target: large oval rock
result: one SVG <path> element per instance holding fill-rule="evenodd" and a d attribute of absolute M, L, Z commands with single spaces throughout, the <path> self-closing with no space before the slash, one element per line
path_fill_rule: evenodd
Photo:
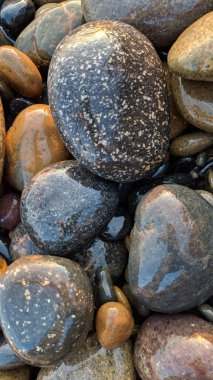
<path fill-rule="evenodd" d="M 68 259 L 49 256 L 38 256 L 24 257 L 11 264 L 1 279 L 0 294 L 0 316 L 1 326 L 5 336 L 11 346 L 18 357 L 30 364 L 37 366 L 45 366 L 52 365 L 63 360 L 83 343 L 88 333 L 93 315 L 93 296 L 89 280 L 85 273 L 78 264 Z"/>
<path fill-rule="evenodd" d="M 48 91 L 51 109 L 62 136 L 68 148 L 74 156 L 91 171 L 104 178 L 120 182 L 135 181 L 145 176 L 159 165 L 164 158 L 168 147 L 169 133 L 169 121 L 165 79 L 163 70 L 160 60 L 148 39 L 133 27 L 116 21 L 87 23 L 65 37 L 54 53 L 49 72 L 48 83 Z"/>
<path fill-rule="evenodd" d="M 208 380 L 212 379 L 213 371 L 212 361 L 213 351 L 213 325 L 193 315 L 185 314 L 170 316 L 154 315 L 147 319 L 140 329 L 136 342 L 134 360 L 140 378 L 144 380 Z"/>
<path fill-rule="evenodd" d="M 166 0 L 162 1 L 154 0 L 122 0 L 122 2 L 118 0 L 82 0 L 83 12 L 86 21 L 103 20 L 114 20 L 114 19 L 125 22 L 134 26 L 142 32 L 152 41 L 155 46 L 162 47 L 168 46 L 172 44 L 183 30 L 193 22 L 213 8 L 213 0 L 186 0 L 182 1 L 178 0 Z"/>
<path fill-rule="evenodd" d="M 213 292 L 212 274 L 213 270 L 213 228 L 212 224 L 213 208 L 194 191 L 186 187 L 178 185 L 161 185 L 149 192 L 140 202 L 137 208 L 134 228 L 131 234 L 131 245 L 128 268 L 130 290 L 138 302 L 142 302 L 151 310 L 166 313 L 174 313 L 189 309 L 201 304 L 209 298 Z"/>
<path fill-rule="evenodd" d="M 65 161 L 51 166 L 43 170 L 36 175 L 22 193 L 21 206 L 21 217 L 23 224 L 32 240 L 35 242 L 38 247 L 54 255 L 60 255 L 65 256 L 80 251 L 90 245 L 100 233 L 114 214 L 118 204 L 118 189 L 115 184 L 105 181 L 92 174 L 80 166 L 75 160 L 71 161 Z"/>

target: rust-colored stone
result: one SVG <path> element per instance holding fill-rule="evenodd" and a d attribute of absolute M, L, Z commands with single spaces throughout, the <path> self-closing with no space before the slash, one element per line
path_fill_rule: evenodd
<path fill-rule="evenodd" d="M 1 100 L 1 96 L 0 99 L 0 183 L 1 183 L 3 172 L 4 163 L 5 155 L 5 124 L 4 113 L 2 104 Z"/>

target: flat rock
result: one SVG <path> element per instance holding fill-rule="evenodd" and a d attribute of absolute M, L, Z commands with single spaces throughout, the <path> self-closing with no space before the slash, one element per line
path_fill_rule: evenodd
<path fill-rule="evenodd" d="M 213 48 L 212 50 L 213 42 L 213 11 L 206 14 L 187 28 L 179 37 L 173 45 L 168 54 L 168 63 L 170 67 L 175 73 L 183 78 L 201 81 L 213 81 Z M 213 8 L 212 1 L 209 1 L 210 9 L 211 11 Z"/>
<path fill-rule="evenodd" d="M 40 249 L 45 250 L 54 255 L 60 255 L 64 256 L 79 252 L 92 244 L 111 218 L 116 210 L 119 201 L 117 185 L 101 179 L 80 166 L 78 162 L 74 161 L 64 161 L 60 163 L 52 165 L 38 173 L 31 181 L 29 185 L 23 190 L 21 201 L 21 219 L 24 226 L 30 237 Z"/>
<path fill-rule="evenodd" d="M 119 182 L 136 181 L 156 169 L 164 159 L 167 151 L 169 139 L 169 120 L 165 77 L 159 57 L 148 39 L 133 27 L 123 23 L 114 21 L 91 22 L 84 25 L 67 35 L 55 51 L 51 63 L 48 78 L 48 92 L 51 110 L 60 132 L 69 150 L 87 169 L 104 178 Z"/>
<path fill-rule="evenodd" d="M 2 329 L 7 340 L 17 356 L 27 363 L 37 366 L 47 366 L 62 361 L 78 347 L 85 340 L 89 330 L 93 315 L 93 296 L 89 280 L 85 273 L 78 264 L 68 259 L 49 256 L 38 256 L 23 257 L 11 264 L 1 279 L 0 296 L 0 317 Z"/>
<path fill-rule="evenodd" d="M 194 191 L 186 187 L 178 185 L 161 185 L 149 192 L 140 202 L 136 210 L 135 223 L 131 236 L 131 243 L 128 269 L 130 290 L 138 303 L 142 302 L 151 310 L 164 313 L 174 313 L 190 309 L 203 303 L 212 295 L 213 289 L 212 277 L 213 263 L 213 228 L 212 224 L 213 208 Z"/>
<path fill-rule="evenodd" d="M 179 314 L 181 315 L 169 316 L 155 315 L 148 318 L 141 327 L 135 345 L 134 361 L 140 378 L 144 380 L 168 380 L 172 379 L 179 380 L 208 380 L 212 379 L 213 371 L 212 363 L 213 349 L 213 325 L 193 315 L 185 314 Z"/>
<path fill-rule="evenodd" d="M 1 183 L 3 172 L 4 163 L 5 155 L 5 125 L 4 112 L 2 104 L 1 97 L 0 98 L 0 183 Z"/>

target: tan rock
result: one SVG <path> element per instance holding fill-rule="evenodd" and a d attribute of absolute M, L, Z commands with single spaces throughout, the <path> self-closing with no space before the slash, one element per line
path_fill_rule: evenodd
<path fill-rule="evenodd" d="M 192 133 L 191 133 L 179 136 L 171 142 L 170 147 L 170 154 L 174 156 L 182 157 L 184 156 L 193 155 L 202 151 L 210 147 L 213 143 L 213 134 L 205 132 L 194 132 Z"/>
<path fill-rule="evenodd" d="M 117 298 L 117 301 L 127 308 L 132 314 L 132 310 L 129 302 L 128 299 L 124 293 L 119 287 L 115 286 L 114 287 L 115 294 Z"/>
<path fill-rule="evenodd" d="M 3 172 L 5 156 L 5 125 L 4 112 L 1 100 L 1 96 L 0 99 L 0 184 L 1 184 Z"/>
<path fill-rule="evenodd" d="M 30 378 L 30 368 L 28 367 L 21 367 L 23 368 L 19 368 L 12 370 L 4 370 L 0 371 L 0 380 L 29 380 Z"/>

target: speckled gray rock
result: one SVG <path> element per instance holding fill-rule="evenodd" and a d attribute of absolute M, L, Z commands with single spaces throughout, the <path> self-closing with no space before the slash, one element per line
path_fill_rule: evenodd
<path fill-rule="evenodd" d="M 212 280 L 213 266 L 213 227 L 212 222 L 213 208 L 194 191 L 186 187 L 178 185 L 161 185 L 149 192 L 140 202 L 136 210 L 135 223 L 131 236 L 131 243 L 128 269 L 130 289 L 138 303 L 142 302 L 151 310 L 166 313 L 174 313 L 190 309 L 203 303 L 213 294 L 213 284 Z"/>
<path fill-rule="evenodd" d="M 103 380 L 105 377 L 108 380 L 136 380 L 133 358 L 132 345 L 130 339 L 120 347 L 113 350 L 107 350 L 100 345 L 97 340 L 95 335 L 91 335 L 87 340 L 77 354 L 69 359 L 59 366 L 48 369 L 42 369 L 39 373 L 37 380 L 92 380 Z"/>
<path fill-rule="evenodd" d="M 166 0 L 162 1 L 154 0 L 122 0 L 122 2 L 119 0 L 82 0 L 83 12 L 84 16 L 87 21 L 102 20 L 112 20 L 114 19 L 128 23 L 134 26 L 146 35 L 156 46 L 163 47 L 171 45 L 177 38 L 182 31 L 193 22 L 209 11 L 213 9 L 213 0 Z"/>
<path fill-rule="evenodd" d="M 22 258 L 10 265 L 5 273 L 1 278 L 0 291 L 0 320 L 3 332 L 6 338 L 16 354 L 27 363 L 37 366 L 46 366 L 55 364 L 63 360 L 83 343 L 88 333 L 93 315 L 93 296 L 90 284 L 88 278 L 85 273 L 78 264 L 68 259 L 58 257 L 37 255 Z"/>
<path fill-rule="evenodd" d="M 113 21 L 102 21 L 85 24 L 66 36 L 55 51 L 50 66 L 48 81 L 48 92 L 51 109 L 58 128 L 69 150 L 87 169 L 104 178 L 119 182 L 135 181 L 145 176 L 159 166 L 163 160 L 167 152 L 169 137 L 169 120 L 165 78 L 161 62 L 155 50 L 149 40 L 136 29 L 124 23 Z"/>
<path fill-rule="evenodd" d="M 38 173 L 32 180 L 28 187 L 23 190 L 21 201 L 21 216 L 22 222 L 29 236 L 38 247 L 54 255 L 58 255 L 67 256 L 80 251 L 90 245 L 104 228 L 113 215 L 118 205 L 118 190 L 117 185 L 103 180 L 84 169 L 74 160 L 72 161 L 65 161 L 51 166 Z"/>

